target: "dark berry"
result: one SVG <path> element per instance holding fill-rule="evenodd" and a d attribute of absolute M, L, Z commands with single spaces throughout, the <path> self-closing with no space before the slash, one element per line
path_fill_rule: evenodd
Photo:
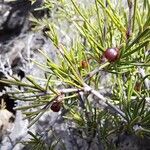
<path fill-rule="evenodd" d="M 52 111 L 57 112 L 59 112 L 61 108 L 61 102 L 57 101 L 54 101 L 51 106 L 52 107 L 50 107 Z"/>
<path fill-rule="evenodd" d="M 108 61 L 113 62 L 117 60 L 118 58 L 119 52 L 118 48 L 110 48 L 106 49 L 106 51 L 104 52 L 104 56 Z"/>
<path fill-rule="evenodd" d="M 139 92 L 141 89 L 141 83 L 140 82 L 136 82 L 134 89 L 135 91 Z"/>
<path fill-rule="evenodd" d="M 88 62 L 84 60 L 82 62 L 81 60 L 80 66 L 81 64 L 81 68 L 85 69 L 88 68 Z"/>

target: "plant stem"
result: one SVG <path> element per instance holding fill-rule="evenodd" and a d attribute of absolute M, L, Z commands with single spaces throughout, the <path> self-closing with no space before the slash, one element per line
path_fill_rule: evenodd
<path fill-rule="evenodd" d="M 132 26 L 131 28 L 132 24 L 132 17 L 133 5 L 132 0 L 127 0 L 128 2 L 129 12 L 128 21 L 127 34 L 126 32 L 127 44 L 129 41 L 129 39 L 132 33 Z"/>
<path fill-rule="evenodd" d="M 98 68 L 97 68 L 91 72 L 87 75 L 84 81 L 87 81 L 91 78 L 97 73 L 104 68 L 110 64 L 111 63 L 107 62 L 106 63 L 102 65 Z"/>
<path fill-rule="evenodd" d="M 108 102 L 106 98 L 97 91 L 90 87 L 89 85 L 85 84 L 84 83 L 84 88 L 85 92 L 90 92 L 101 100 L 103 103 L 102 105 L 107 107 L 108 106 L 111 108 L 126 120 L 125 113 L 123 112 L 118 108 L 112 104 Z"/>
<path fill-rule="evenodd" d="M 104 22 L 103 35 L 103 40 L 105 41 L 106 40 L 107 28 L 107 19 L 105 11 L 104 14 L 105 12 L 104 17 Z M 107 0 L 105 2 L 105 7 L 107 8 L 108 5 Z"/>
<path fill-rule="evenodd" d="M 102 35 L 102 31 L 101 22 L 100 15 L 99 11 L 98 4 L 97 0 L 95 0 L 95 2 L 97 14 L 98 21 L 99 29 Z M 103 39 L 99 36 L 102 46 L 104 46 L 102 40 Z"/>

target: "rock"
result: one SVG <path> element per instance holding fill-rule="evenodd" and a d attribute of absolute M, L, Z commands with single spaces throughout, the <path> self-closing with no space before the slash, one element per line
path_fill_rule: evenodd
<path fill-rule="evenodd" d="M 12 129 L 13 129 L 15 116 L 10 112 L 6 109 L 0 109 L 0 142 L 2 139 L 2 137 L 7 135 L 11 133 Z"/>
<path fill-rule="evenodd" d="M 19 143 L 21 141 L 26 138 L 28 129 L 27 130 L 28 122 L 27 120 L 23 120 L 23 116 L 21 112 L 19 111 L 17 111 L 16 118 L 14 123 L 14 127 L 12 129 L 9 135 L 4 137 L 4 138 L 1 144 L 1 149 L 6 150 L 21 150 L 24 146 L 23 144 Z"/>
<path fill-rule="evenodd" d="M 28 19 L 30 12 L 34 12 L 34 8 L 40 5 L 38 0 L 31 8 L 31 2 L 28 0 L 20 0 L 18 1 L 13 1 L 4 3 L 0 3 L 0 44 L 0 79 L 9 77 L 9 75 L 18 75 L 21 81 L 27 74 L 34 75 L 40 77 L 44 77 L 44 71 L 41 71 L 41 69 L 31 62 L 31 58 L 35 60 L 42 63 L 46 62 L 46 58 L 37 50 L 41 49 L 44 51 L 55 61 L 57 60 L 56 57 L 57 57 L 56 50 L 51 41 L 44 37 L 42 31 L 38 33 L 31 31 L 31 23 Z M 10 92 L 14 91 L 14 86 L 7 88 L 8 84 L 4 84 L 0 83 L 0 91 L 3 92 L 2 95 L 0 98 L 6 100 L 6 109 L 0 111 L 0 137 L 2 141 L 0 147 L 0 149 L 7 150 L 20 150 L 25 146 L 17 143 L 21 141 L 25 141 L 29 139 L 29 135 L 27 133 L 28 129 L 27 126 L 29 125 L 28 120 L 23 120 L 23 115 L 20 110 L 15 113 L 13 109 L 14 105 L 13 101 L 7 94 L 3 94 L 5 91 Z M 35 132 L 36 130 L 36 125 L 31 128 L 30 127 L 30 131 Z M 26 103 L 18 102 L 16 106 L 22 106 Z M 11 132 L 7 132 L 8 129 L 10 131 L 9 126 L 11 126 Z M 5 117 L 1 117 L 5 115 Z M 13 117 L 12 119 L 11 114 Z M 12 125 L 11 120 L 13 123 Z"/>

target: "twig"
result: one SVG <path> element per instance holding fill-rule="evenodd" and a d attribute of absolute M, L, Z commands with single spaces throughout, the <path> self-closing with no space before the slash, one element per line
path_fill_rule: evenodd
<path fill-rule="evenodd" d="M 103 30 L 102 32 L 101 19 L 99 9 L 97 0 L 95 0 L 95 4 L 97 13 L 98 23 L 100 32 L 102 35 Z M 104 42 L 103 43 L 101 36 L 99 34 L 99 39 L 100 39 L 102 46 Z"/>
<path fill-rule="evenodd" d="M 85 84 L 84 85 L 84 89 L 86 92 L 90 92 L 94 95 L 98 97 L 102 102 L 103 100 L 104 105 L 107 106 L 111 107 L 114 111 L 121 115 L 125 120 L 126 118 L 124 112 L 123 112 L 118 108 L 112 104 L 108 102 L 108 100 L 102 95 L 97 91 L 91 88 L 89 85 Z"/>
<path fill-rule="evenodd" d="M 107 62 L 106 63 L 102 65 L 98 68 L 97 68 L 89 73 L 86 77 L 84 81 L 86 81 L 93 77 L 94 75 L 104 68 L 110 64 L 111 63 Z"/>
<path fill-rule="evenodd" d="M 103 35 L 103 39 L 105 42 L 106 38 L 107 28 L 107 18 L 105 13 L 104 18 L 104 22 Z M 107 1 L 108 0 L 106 0 L 105 5 L 107 9 L 108 4 Z"/>
<path fill-rule="evenodd" d="M 96 96 L 103 101 L 105 106 L 109 106 L 114 110 L 120 114 L 123 118 L 125 118 L 125 114 L 115 106 L 114 105 L 109 103 L 105 97 L 95 90 L 93 89 L 88 85 L 84 83 L 84 90 L 86 92 L 90 92 L 94 95 Z M 59 90 L 59 93 L 64 94 L 74 92 L 81 92 L 83 89 L 70 88 L 68 89 L 63 89 Z M 48 92 L 50 93 L 41 93 L 37 95 L 36 94 L 34 95 L 27 96 L 30 97 L 34 97 L 45 94 L 52 94 L 52 92 Z M 27 97 L 23 97 L 26 98 L 27 98 Z M 46 106 L 47 108 L 47 105 Z"/>
<path fill-rule="evenodd" d="M 127 38 L 127 42 L 129 42 L 129 39 L 132 33 L 132 17 L 133 5 L 132 0 L 126 0 L 128 1 L 129 13 L 128 20 L 128 24 L 126 36 Z"/>
<path fill-rule="evenodd" d="M 69 89 L 63 89 L 59 90 L 59 92 L 64 94 L 74 92 L 79 92 L 83 90 L 75 88 L 71 88 Z"/>

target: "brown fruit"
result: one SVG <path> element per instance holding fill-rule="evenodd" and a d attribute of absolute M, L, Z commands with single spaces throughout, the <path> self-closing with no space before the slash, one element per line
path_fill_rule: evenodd
<path fill-rule="evenodd" d="M 141 89 L 141 83 L 140 82 L 136 82 L 134 89 L 135 91 L 139 92 Z"/>
<path fill-rule="evenodd" d="M 108 61 L 113 62 L 117 60 L 119 55 L 119 49 L 117 48 L 110 48 L 106 49 L 106 51 L 104 52 L 104 56 Z"/>
<path fill-rule="evenodd" d="M 80 66 L 81 64 L 81 68 L 85 69 L 88 68 L 88 62 L 84 60 L 82 62 L 81 60 Z"/>
<path fill-rule="evenodd" d="M 58 101 L 54 101 L 51 106 L 51 108 L 50 106 L 51 110 L 55 112 L 59 112 L 61 108 L 62 103 Z"/>

